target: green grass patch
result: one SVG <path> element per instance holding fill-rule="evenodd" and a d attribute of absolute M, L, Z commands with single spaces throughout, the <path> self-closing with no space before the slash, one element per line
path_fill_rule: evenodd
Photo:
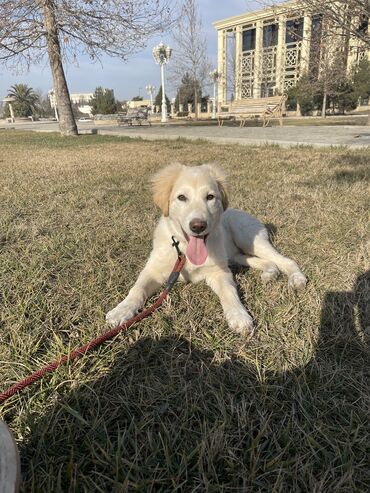
<path fill-rule="evenodd" d="M 0 302 L 0 381 L 2 390 L 70 349 L 82 345 L 104 331 L 104 314 L 127 294 L 150 253 L 152 231 L 159 214 L 151 202 L 148 178 L 159 168 L 175 160 L 191 165 L 218 161 L 229 173 L 230 204 L 246 210 L 268 223 L 276 248 L 296 260 L 310 280 L 306 290 L 298 295 L 289 291 L 285 277 L 264 287 L 258 272 L 240 269 L 235 274 L 241 296 L 255 320 L 257 329 L 253 339 L 245 341 L 227 329 L 217 297 L 204 285 L 177 285 L 168 302 L 155 314 L 116 339 L 6 402 L 0 409 L 1 416 L 15 433 L 22 459 L 22 491 L 27 492 L 284 492 L 367 492 L 370 484 L 369 357 L 370 311 L 368 150 L 259 147 L 173 141 L 150 142 L 97 135 L 63 139 L 56 134 L 0 133 Z"/>

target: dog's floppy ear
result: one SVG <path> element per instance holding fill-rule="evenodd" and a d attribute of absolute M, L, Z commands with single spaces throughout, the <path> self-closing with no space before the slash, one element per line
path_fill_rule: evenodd
<path fill-rule="evenodd" d="M 151 179 L 153 195 L 153 200 L 156 205 L 161 209 L 164 216 L 168 216 L 169 212 L 169 201 L 172 189 L 179 175 L 183 168 L 183 164 L 175 163 L 162 169 L 155 174 Z"/>
<path fill-rule="evenodd" d="M 221 196 L 223 208 L 225 210 L 227 209 L 229 204 L 226 189 L 226 182 L 227 176 L 223 169 L 219 166 L 216 164 L 211 163 L 213 164 L 209 164 L 205 165 L 207 168 L 212 177 L 216 180 Z"/>

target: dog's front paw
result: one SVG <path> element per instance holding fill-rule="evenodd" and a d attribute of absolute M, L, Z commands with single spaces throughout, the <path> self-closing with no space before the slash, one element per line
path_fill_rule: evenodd
<path fill-rule="evenodd" d="M 234 308 L 230 309 L 225 312 L 226 319 L 230 328 L 236 332 L 240 334 L 245 336 L 249 336 L 253 334 L 253 321 L 251 317 L 245 309 L 243 307 L 239 308 Z"/>
<path fill-rule="evenodd" d="M 106 314 L 106 321 L 110 326 L 115 327 L 122 324 L 126 322 L 136 315 L 138 309 L 130 305 L 124 303 L 126 302 L 122 302 L 113 309 Z"/>
<path fill-rule="evenodd" d="M 288 286 L 296 290 L 300 290 L 304 289 L 307 283 L 307 279 L 306 278 L 303 274 L 302 272 L 295 272 L 289 276 L 288 282 Z"/>

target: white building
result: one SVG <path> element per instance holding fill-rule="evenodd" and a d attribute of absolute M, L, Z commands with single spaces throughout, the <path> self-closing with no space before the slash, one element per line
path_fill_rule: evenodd
<path fill-rule="evenodd" d="M 87 115 L 91 115 L 91 106 L 89 103 L 91 99 L 94 95 L 93 93 L 70 93 L 70 98 L 72 103 L 77 105 L 80 112 Z M 56 106 L 56 99 L 54 91 L 50 90 L 48 93 L 50 104 L 53 108 Z"/>
<path fill-rule="evenodd" d="M 150 107 L 149 108 L 151 107 L 151 103 L 150 99 L 145 99 L 138 101 L 134 100 L 128 101 L 127 106 L 130 108 Z"/>
<path fill-rule="evenodd" d="M 294 0 L 269 8 L 228 18 L 214 23 L 218 36 L 218 71 L 223 75 L 219 80 L 219 103 L 224 104 L 231 95 L 236 99 L 257 98 L 283 93 L 295 84 L 302 74 L 320 70 L 318 62 L 324 51 L 320 48 L 323 40 L 333 49 L 337 50 L 340 42 L 340 50 L 346 59 L 347 70 L 366 56 L 370 59 L 370 50 L 363 47 L 358 41 L 342 35 L 335 36 L 331 34 L 330 43 L 324 27 L 323 16 L 304 9 L 298 0 Z M 365 22 L 360 28 L 368 30 L 370 24 Z"/>

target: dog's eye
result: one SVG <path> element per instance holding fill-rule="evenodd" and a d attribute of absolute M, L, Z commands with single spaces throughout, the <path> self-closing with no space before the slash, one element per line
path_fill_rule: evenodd
<path fill-rule="evenodd" d="M 187 199 L 185 195 L 181 194 L 176 198 L 181 201 L 186 201 Z"/>
<path fill-rule="evenodd" d="M 209 201 L 212 200 L 216 197 L 212 194 L 208 194 L 206 198 L 208 202 Z"/>

